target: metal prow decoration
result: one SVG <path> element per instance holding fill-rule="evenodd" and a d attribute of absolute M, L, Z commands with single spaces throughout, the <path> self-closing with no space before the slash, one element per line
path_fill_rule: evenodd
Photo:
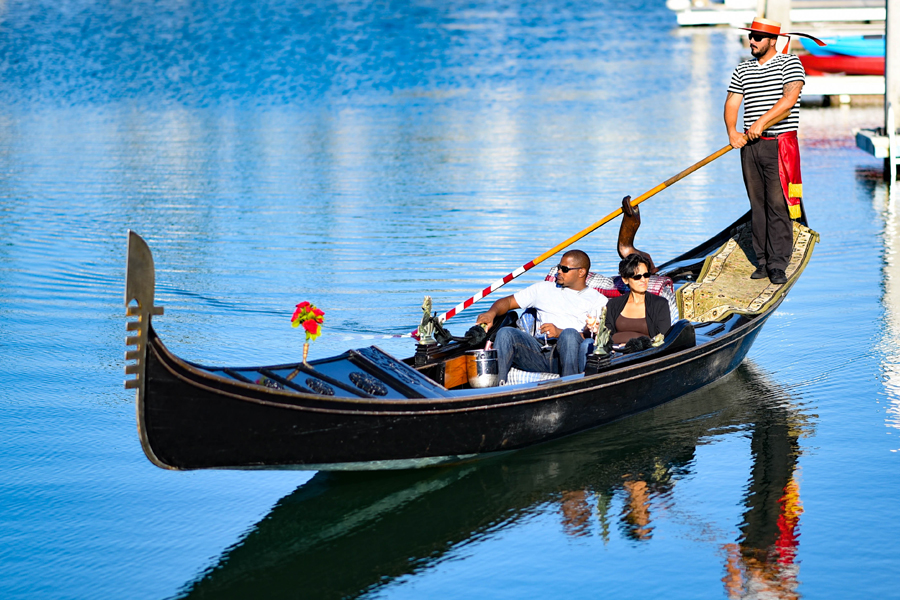
<path fill-rule="evenodd" d="M 126 337 L 126 345 L 136 348 L 125 352 L 126 361 L 137 361 L 132 364 L 126 364 L 125 371 L 127 375 L 136 375 L 135 379 L 125 379 L 125 389 L 137 389 L 138 399 L 143 395 L 144 385 L 144 369 L 146 357 L 147 341 L 151 317 L 165 313 L 163 307 L 154 307 L 155 271 L 152 254 L 147 243 L 137 234 L 129 229 L 125 298 L 126 316 L 139 318 L 135 321 L 127 321 L 126 330 L 137 334 Z M 131 303 L 136 302 L 136 306 Z"/>
<path fill-rule="evenodd" d="M 126 321 L 126 329 L 129 334 L 126 338 L 126 346 L 135 348 L 126 350 L 125 356 L 126 362 L 125 373 L 136 377 L 124 380 L 125 389 L 136 389 L 136 404 L 137 422 L 140 440 L 145 452 L 152 462 L 163 468 L 170 468 L 156 458 L 147 439 L 142 407 L 146 386 L 146 366 L 149 330 L 152 316 L 164 315 L 163 307 L 154 306 L 155 282 L 155 269 L 152 254 L 148 244 L 137 234 L 129 229 L 128 235 L 125 295 L 126 316 L 138 319 Z"/>

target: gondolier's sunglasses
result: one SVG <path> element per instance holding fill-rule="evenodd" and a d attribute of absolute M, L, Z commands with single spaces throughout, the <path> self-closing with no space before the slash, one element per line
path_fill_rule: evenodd
<path fill-rule="evenodd" d="M 633 276 L 628 277 L 629 279 L 638 280 L 644 278 L 648 279 L 652 276 L 651 275 L 648 271 L 647 273 L 637 274 L 631 275 Z"/>
<path fill-rule="evenodd" d="M 576 270 L 581 269 L 586 267 L 569 267 L 564 265 L 558 264 L 557 266 L 558 270 L 565 274 L 566 273 L 567 273 L 571 270 Z"/>
<path fill-rule="evenodd" d="M 748 38 L 753 41 L 760 42 L 764 39 L 774 39 L 773 36 L 753 32 L 753 33 L 748 34 Z"/>

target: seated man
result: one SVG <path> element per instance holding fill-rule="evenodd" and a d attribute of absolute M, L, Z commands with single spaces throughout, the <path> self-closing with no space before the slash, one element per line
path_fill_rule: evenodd
<path fill-rule="evenodd" d="M 564 376 L 583 372 L 590 336 L 586 341 L 583 333 L 588 315 L 593 309 L 598 315 L 607 302 L 606 297 L 585 284 L 590 268 L 590 258 L 581 250 L 572 250 L 565 253 L 559 263 L 555 282 L 541 281 L 515 294 L 497 300 L 488 311 L 478 316 L 476 323 L 491 325 L 510 310 L 521 308 L 536 308 L 540 335 L 557 339 L 556 350 L 559 363 L 559 373 Z M 499 380 L 505 382 L 511 367 L 530 372 L 550 372 L 553 365 L 551 352 L 543 352 L 541 343 L 537 339 L 514 327 L 504 327 L 499 330 L 496 337 L 494 347 L 498 352 Z"/>

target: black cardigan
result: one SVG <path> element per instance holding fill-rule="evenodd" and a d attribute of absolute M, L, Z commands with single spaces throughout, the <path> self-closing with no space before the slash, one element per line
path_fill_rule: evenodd
<path fill-rule="evenodd" d="M 664 298 L 646 291 L 645 296 L 645 312 L 648 331 L 651 338 L 660 333 L 665 335 L 671 327 L 671 316 L 668 301 Z M 616 333 L 616 321 L 622 312 L 630 296 L 630 293 L 609 300 L 607 304 L 606 324 L 611 336 Z"/>

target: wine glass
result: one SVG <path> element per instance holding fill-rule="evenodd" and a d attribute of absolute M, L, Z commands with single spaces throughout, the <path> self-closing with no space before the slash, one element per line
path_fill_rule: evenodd
<path fill-rule="evenodd" d="M 542 350 L 551 348 L 551 346 L 549 343 L 549 338 L 547 333 L 546 332 L 542 332 L 543 340 L 544 343 L 541 347 Z"/>

